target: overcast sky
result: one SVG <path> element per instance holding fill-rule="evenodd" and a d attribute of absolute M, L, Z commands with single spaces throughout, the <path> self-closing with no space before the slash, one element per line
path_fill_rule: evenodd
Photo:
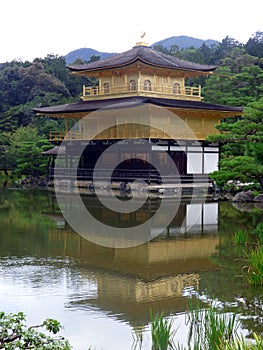
<path fill-rule="evenodd" d="M 0 5 L 1 16 L 0 23 L 1 42 L 0 53 L 0 63 L 17 59 L 32 61 L 35 57 L 44 57 L 48 54 L 64 55 L 76 49 L 85 47 L 108 52 L 122 52 L 130 49 L 139 41 L 142 31 L 147 33 L 147 42 L 150 44 L 172 36 L 187 35 L 202 39 L 214 39 L 220 41 L 228 35 L 237 40 L 244 43 L 257 31 L 263 31 L 263 0 L 241 1 L 237 0 L 186 0 L 182 1 L 174 0 L 70 0 L 1 0 Z"/>

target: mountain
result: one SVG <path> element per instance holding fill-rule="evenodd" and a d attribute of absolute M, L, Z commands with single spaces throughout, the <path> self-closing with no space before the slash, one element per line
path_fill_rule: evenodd
<path fill-rule="evenodd" d="M 176 45 L 180 48 L 178 49 L 183 49 L 191 47 L 197 48 L 201 47 L 204 42 L 207 46 L 211 46 L 216 45 L 220 42 L 211 39 L 205 40 L 187 36 L 172 36 L 174 37 L 167 38 L 155 43 L 150 46 L 154 47 L 156 45 L 160 45 L 168 49 L 170 49 L 172 45 Z"/>
<path fill-rule="evenodd" d="M 81 48 L 70 52 L 66 55 L 64 57 L 66 64 L 70 64 L 77 60 L 77 59 L 81 59 L 83 61 L 89 61 L 92 56 L 98 56 L 102 59 L 109 57 L 115 54 L 115 53 L 100 52 L 91 48 Z"/>
<path fill-rule="evenodd" d="M 209 46 L 216 45 L 220 42 L 211 39 L 205 40 L 187 36 L 175 36 L 162 40 L 151 45 L 152 48 L 156 45 L 160 45 L 168 49 L 170 49 L 172 45 L 177 45 L 181 49 L 192 47 L 197 48 L 201 47 L 203 43 L 207 43 L 205 44 Z M 64 56 L 66 64 L 70 64 L 79 59 L 83 61 L 89 61 L 92 56 L 99 56 L 101 59 L 109 57 L 115 54 L 115 53 L 100 52 L 91 48 L 82 48 L 70 52 Z"/>

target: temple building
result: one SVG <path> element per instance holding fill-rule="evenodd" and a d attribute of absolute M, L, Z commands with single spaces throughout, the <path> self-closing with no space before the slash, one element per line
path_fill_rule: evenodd
<path fill-rule="evenodd" d="M 64 154 L 65 162 L 58 167 L 56 177 L 71 180 L 72 173 L 70 163 L 79 155 L 77 177 L 78 181 L 91 181 L 96 179 L 127 183 L 136 179 L 143 180 L 149 184 L 176 183 L 190 183 L 194 178 L 201 182 L 207 182 L 209 173 L 217 169 L 219 158 L 219 145 L 207 142 L 207 135 L 219 133 L 215 126 L 223 118 L 242 115 L 242 108 L 238 107 L 206 103 L 202 102 L 201 87 L 187 85 L 191 78 L 210 75 L 218 67 L 190 62 L 156 51 L 143 42 L 139 42 L 130 50 L 105 59 L 90 62 L 86 64 L 69 66 L 70 73 L 80 76 L 96 78 L 97 86 L 83 86 L 83 92 L 79 102 L 56 106 L 34 109 L 38 116 L 46 116 L 65 119 L 65 133 L 50 132 L 50 139 L 54 148 L 47 152 L 54 160 L 60 145 L 60 154 Z M 77 125 L 69 129 L 69 119 L 74 119 Z"/>

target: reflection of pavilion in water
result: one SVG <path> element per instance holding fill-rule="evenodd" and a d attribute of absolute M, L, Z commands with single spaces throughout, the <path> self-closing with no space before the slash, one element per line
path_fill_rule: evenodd
<path fill-rule="evenodd" d="M 185 311 L 187 306 L 187 300 L 184 295 L 189 290 L 199 290 L 199 284 L 200 276 L 203 272 L 218 269 L 208 258 L 216 252 L 216 248 L 219 242 L 217 235 L 217 217 L 218 203 L 193 203 L 180 205 L 174 219 L 164 233 L 159 237 L 142 245 L 129 248 L 108 248 L 94 244 L 80 236 L 75 234 L 67 228 L 50 231 L 50 240 L 63 240 L 64 255 L 78 258 L 81 264 L 80 271 L 83 285 L 93 283 L 92 293 L 82 294 L 76 300 L 69 302 L 68 307 L 88 309 L 94 307 L 118 316 L 121 320 L 128 321 L 134 325 L 140 322 L 147 323 L 149 319 L 149 308 L 156 312 L 164 311 L 167 315 Z M 126 223 L 128 217 L 121 214 L 112 214 L 95 199 L 89 198 L 89 208 L 93 214 L 102 218 L 107 222 L 113 220 L 121 226 Z M 157 204 L 149 203 L 137 212 L 127 214 L 133 222 L 139 223 L 151 216 L 151 208 Z M 193 217 L 198 217 L 193 226 Z M 56 220 L 61 224 L 61 217 Z"/>

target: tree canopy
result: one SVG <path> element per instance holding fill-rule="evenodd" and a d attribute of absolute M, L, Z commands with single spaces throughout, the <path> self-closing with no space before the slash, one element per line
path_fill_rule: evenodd
<path fill-rule="evenodd" d="M 210 141 L 219 142 L 222 152 L 220 163 L 220 170 L 213 173 L 211 175 L 219 186 L 226 187 L 235 187 L 236 184 L 245 183 L 249 186 L 253 184 L 260 184 L 263 190 L 263 96 L 261 99 L 250 104 L 245 108 L 243 116 L 236 120 L 229 121 L 227 120 L 216 127 L 223 133 L 209 137 Z"/>

